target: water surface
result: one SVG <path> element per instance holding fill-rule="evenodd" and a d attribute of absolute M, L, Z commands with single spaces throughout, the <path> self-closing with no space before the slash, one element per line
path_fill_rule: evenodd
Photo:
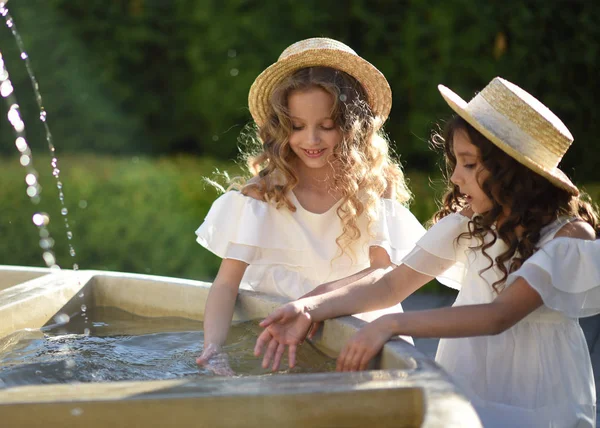
<path fill-rule="evenodd" d="M 213 376 L 209 371 L 196 365 L 195 360 L 200 353 L 204 339 L 202 322 L 179 318 L 149 318 L 137 316 L 115 308 L 94 308 L 94 310 L 75 314 L 66 325 L 49 327 L 38 330 L 21 330 L 0 341 L 0 387 L 37 384 L 172 379 L 193 376 Z M 255 320 L 232 325 L 226 348 L 231 366 L 236 375 L 267 375 L 270 371 L 260 368 L 261 361 L 252 354 L 257 335 L 262 331 Z M 279 373 L 333 371 L 336 362 L 308 343 L 298 348 L 297 367 Z M 287 368 L 287 359 L 281 365 Z"/>

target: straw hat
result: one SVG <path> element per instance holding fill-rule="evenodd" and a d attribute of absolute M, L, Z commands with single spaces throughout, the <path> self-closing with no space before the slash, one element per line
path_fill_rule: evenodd
<path fill-rule="evenodd" d="M 250 88 L 249 97 L 249 109 L 256 123 L 261 126 L 267 121 L 271 94 L 276 86 L 287 77 L 299 69 L 316 66 L 323 66 L 338 69 L 354 77 L 365 89 L 372 112 L 381 119 L 381 123 L 385 122 L 390 112 L 392 100 L 390 87 L 384 75 L 374 66 L 356 54 L 356 52 L 346 45 L 338 41 L 327 38 L 312 38 L 297 42 L 285 49 L 277 61 L 262 72 L 256 79 Z"/>
<path fill-rule="evenodd" d="M 451 108 L 488 139 L 511 157 L 540 175 L 546 178 L 555 185 L 576 195 L 580 193 L 578 189 L 557 166 L 573 141 L 572 135 L 560 119 L 538 100 L 524 90 L 500 77 L 496 77 L 468 103 L 448 88 L 438 84 L 438 89 Z"/>

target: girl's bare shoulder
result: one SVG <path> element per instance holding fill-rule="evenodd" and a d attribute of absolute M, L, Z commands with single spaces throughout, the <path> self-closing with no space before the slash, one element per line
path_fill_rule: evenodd
<path fill-rule="evenodd" d="M 592 226 L 588 223 L 582 220 L 575 220 L 577 221 L 570 222 L 565 225 L 556 233 L 555 237 L 567 237 L 579 239 L 590 240 L 596 240 L 596 234 Z"/>

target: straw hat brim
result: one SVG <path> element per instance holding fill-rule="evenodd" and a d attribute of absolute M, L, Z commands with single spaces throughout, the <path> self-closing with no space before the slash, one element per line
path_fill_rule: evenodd
<path fill-rule="evenodd" d="M 467 102 L 451 90 L 443 85 L 438 85 L 438 89 L 445 100 L 454 111 L 499 148 L 520 163 L 547 179 L 556 186 L 569 192 L 575 195 L 579 195 L 579 190 L 563 172 L 558 168 L 549 169 L 544 167 L 518 151 L 504 142 L 495 134 L 493 129 L 490 129 L 482 124 L 467 111 Z"/>
<path fill-rule="evenodd" d="M 369 104 L 374 115 L 380 118 L 382 125 L 387 118 L 391 109 L 392 99 L 391 89 L 384 75 L 373 65 L 358 55 L 340 50 L 319 48 L 320 49 L 308 49 L 280 60 L 265 69 L 256 79 L 250 89 L 249 96 L 249 109 L 253 118 L 260 127 L 267 121 L 268 117 L 270 98 L 275 87 L 282 81 L 296 71 L 303 68 L 320 66 L 329 67 L 343 71 L 356 79 L 363 87 L 367 94 Z"/>

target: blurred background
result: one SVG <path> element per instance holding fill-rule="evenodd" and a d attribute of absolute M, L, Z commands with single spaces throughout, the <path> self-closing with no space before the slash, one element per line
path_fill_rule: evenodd
<path fill-rule="evenodd" d="M 425 223 L 436 208 L 440 155 L 429 151 L 427 141 L 434 127 L 452 114 L 435 87 L 441 82 L 468 100 L 495 76 L 501 76 L 523 87 L 551 108 L 566 124 L 576 138 L 561 167 L 598 202 L 600 198 L 600 172 L 598 156 L 600 41 L 600 2 L 577 0 L 491 2 L 468 0 L 437 1 L 425 0 L 292 0 L 11 0 L 6 5 L 22 38 L 40 89 L 56 149 L 75 255 L 70 255 L 48 146 L 29 78 L 9 27 L 0 27 L 0 49 L 13 83 L 43 191 L 40 203 L 34 206 L 26 194 L 25 170 L 19 163 L 12 130 L 6 118 L 6 104 L 1 103 L 0 138 L 0 264 L 44 266 L 38 231 L 31 219 L 34 212 L 48 212 L 57 262 L 62 268 L 100 269 L 212 280 L 220 261 L 195 243 L 195 232 L 218 193 L 202 180 L 218 169 L 236 175 L 240 170 L 236 163 L 241 130 L 251 121 L 246 96 L 254 78 L 290 44 L 306 37 L 327 36 L 345 42 L 384 73 L 393 89 L 393 107 L 386 129 L 416 194 L 410 209 Z"/>

